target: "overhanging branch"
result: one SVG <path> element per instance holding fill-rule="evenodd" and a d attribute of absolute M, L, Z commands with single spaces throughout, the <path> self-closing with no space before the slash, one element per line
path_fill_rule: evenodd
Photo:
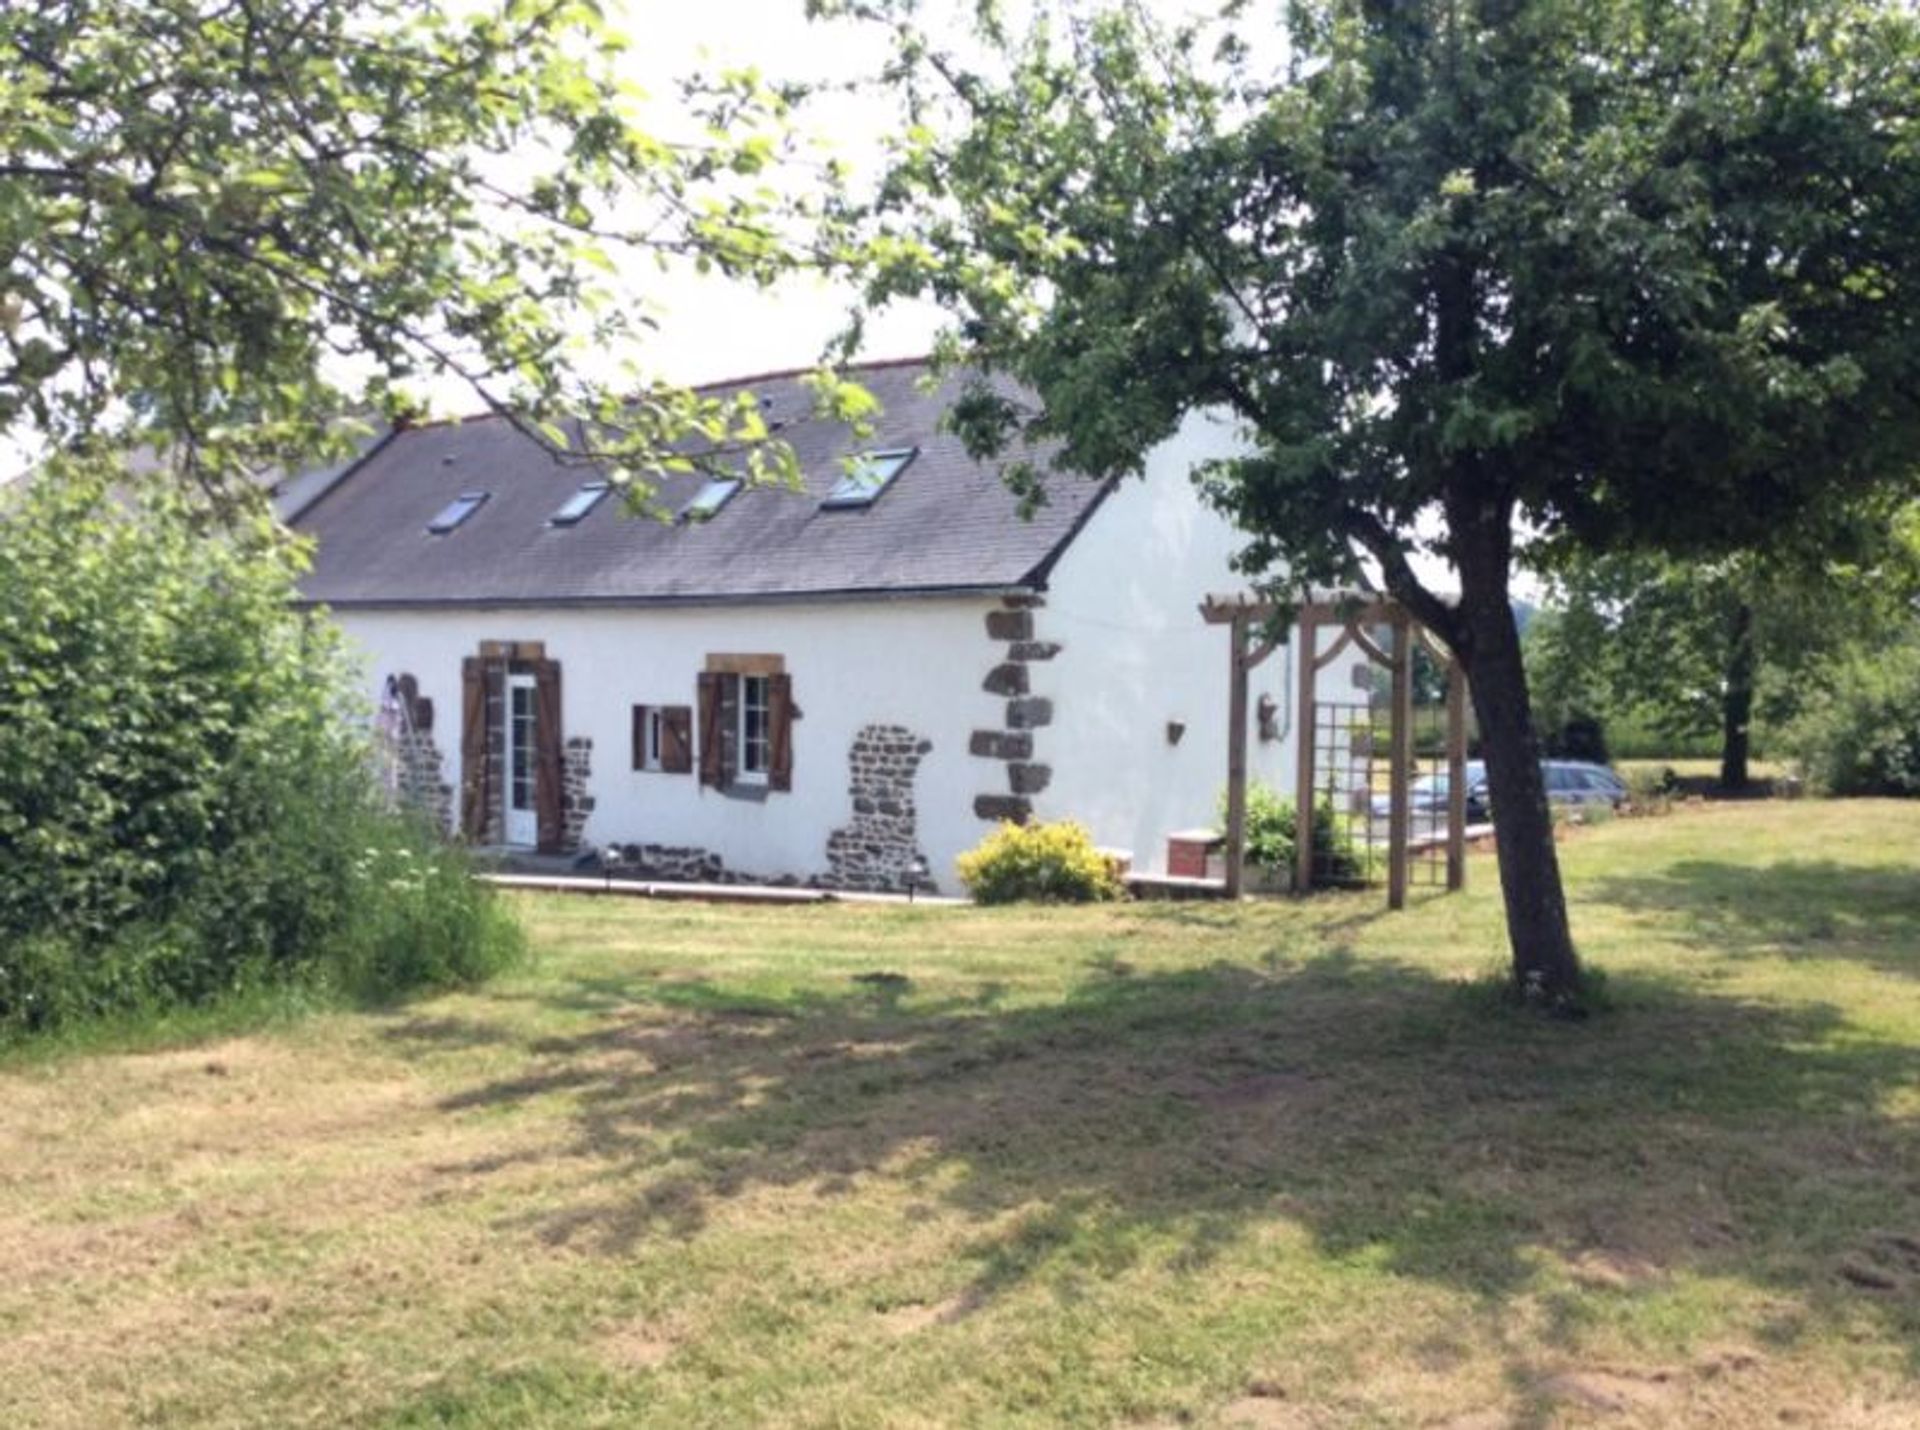
<path fill-rule="evenodd" d="M 1428 629 L 1458 655 L 1464 643 L 1464 628 L 1454 607 L 1425 585 L 1414 571 L 1400 542 L 1377 515 L 1353 506 L 1344 510 L 1340 519 L 1342 531 L 1378 562 L 1387 593 L 1400 602 Z"/>

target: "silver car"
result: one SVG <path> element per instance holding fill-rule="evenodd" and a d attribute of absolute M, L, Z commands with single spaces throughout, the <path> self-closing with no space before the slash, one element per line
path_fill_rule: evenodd
<path fill-rule="evenodd" d="M 1619 776 L 1606 766 L 1584 761 L 1547 760 L 1540 763 L 1549 804 L 1569 807 L 1598 805 L 1619 806 L 1627 797 L 1627 788 Z M 1416 834 L 1445 826 L 1448 811 L 1450 780 L 1445 770 L 1414 779 L 1409 791 L 1410 820 Z M 1477 760 L 1466 763 L 1466 816 L 1469 824 L 1486 823 L 1492 818 L 1485 763 Z M 1370 811 L 1377 821 L 1390 817 L 1390 796 L 1374 795 Z"/>

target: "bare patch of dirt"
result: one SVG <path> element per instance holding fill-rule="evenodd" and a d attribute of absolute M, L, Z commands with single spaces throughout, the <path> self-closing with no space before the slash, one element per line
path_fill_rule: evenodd
<path fill-rule="evenodd" d="M 1248 1386 L 1247 1393 L 1226 1404 L 1221 1411 L 1220 1424 L 1239 1430 L 1306 1430 L 1317 1423 L 1316 1416 L 1289 1401 L 1285 1388 L 1269 1381 L 1256 1381 Z"/>
<path fill-rule="evenodd" d="M 599 1341 L 600 1357 L 616 1370 L 649 1371 L 664 1365 L 678 1349 L 679 1341 L 656 1325 L 645 1322 L 633 1322 L 617 1328 Z"/>
<path fill-rule="evenodd" d="M 1591 1410 L 1613 1413 L 1649 1413 L 1671 1404 L 1679 1388 L 1677 1372 L 1665 1369 L 1577 1369 L 1557 1373 L 1539 1381 L 1539 1389 L 1551 1399 Z"/>
<path fill-rule="evenodd" d="M 1920 1281 L 1920 1238 L 1896 1231 L 1877 1234 L 1840 1263 L 1837 1275 L 1853 1286 L 1870 1292 L 1891 1293 L 1908 1289 Z"/>
<path fill-rule="evenodd" d="M 940 1325 L 953 1324 L 974 1313 L 984 1304 L 984 1298 L 978 1291 L 970 1289 L 935 1302 L 920 1302 L 903 1304 L 880 1313 L 879 1318 L 882 1329 L 895 1337 L 903 1337 Z"/>
<path fill-rule="evenodd" d="M 1574 1280 L 1585 1286 L 1611 1290 L 1633 1290 L 1656 1281 L 1661 1274 L 1658 1267 L 1643 1258 L 1627 1253 L 1597 1247 L 1577 1253 L 1569 1260 L 1569 1272 Z"/>
<path fill-rule="evenodd" d="M 1312 1091 L 1319 1080 L 1307 1074 L 1296 1072 L 1265 1072 L 1218 1083 L 1208 1083 L 1188 1089 L 1185 1095 L 1201 1106 L 1211 1110 L 1229 1110 L 1260 1105 Z"/>

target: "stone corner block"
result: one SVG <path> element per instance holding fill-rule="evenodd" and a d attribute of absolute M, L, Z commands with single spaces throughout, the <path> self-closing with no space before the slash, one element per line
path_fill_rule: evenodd
<path fill-rule="evenodd" d="M 1004 696 L 1024 696 L 1030 691 L 1028 668 L 1023 664 L 1008 662 L 999 665 L 990 670 L 983 682 L 983 689 L 989 693 Z"/>
<path fill-rule="evenodd" d="M 1006 723 L 1010 730 L 1028 730 L 1049 725 L 1053 719 L 1053 702 L 1045 697 L 1025 697 L 1013 699 L 1008 701 Z"/>
<path fill-rule="evenodd" d="M 1010 789 L 1015 795 L 1028 795 L 1043 792 L 1051 782 L 1051 768 L 1047 764 L 1014 762 L 1008 765 Z"/>
<path fill-rule="evenodd" d="M 1023 797 L 1011 795 L 978 795 L 974 801 L 974 811 L 977 817 L 984 820 L 997 821 L 1006 820 L 1024 825 L 1032 816 L 1031 802 Z"/>
<path fill-rule="evenodd" d="M 1018 641 L 1030 640 L 1033 635 L 1033 617 L 1029 610 L 994 610 L 986 613 L 985 619 L 987 636 L 995 640 Z"/>
<path fill-rule="evenodd" d="M 1008 653 L 1008 660 L 1022 662 L 1038 662 L 1051 660 L 1063 649 L 1059 642 L 1032 640 L 1023 640 L 1011 643 Z"/>
<path fill-rule="evenodd" d="M 978 757 L 1006 760 L 1024 760 L 1031 756 L 1033 749 L 1033 738 L 1030 733 L 992 730 L 977 730 L 972 733 L 969 744 L 969 754 Z"/>

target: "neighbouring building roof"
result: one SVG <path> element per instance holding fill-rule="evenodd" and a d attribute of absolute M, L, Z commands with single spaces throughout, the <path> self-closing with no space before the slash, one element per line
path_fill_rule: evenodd
<path fill-rule="evenodd" d="M 1047 505 L 1023 520 L 994 463 L 976 463 L 940 422 L 959 389 L 957 377 L 924 392 L 924 361 L 869 364 L 856 374 L 884 407 L 871 436 L 857 439 L 841 424 L 811 419 L 811 395 L 793 374 L 717 385 L 707 391 L 755 390 L 800 460 L 806 491 L 746 487 L 705 520 L 670 524 L 630 513 L 612 496 L 569 525 L 550 520 L 596 472 L 556 461 L 503 418 L 490 417 L 398 430 L 329 484 L 291 522 L 318 543 L 313 568 L 302 584 L 308 599 L 338 607 L 365 605 L 698 602 L 1011 589 L 1038 585 L 1110 484 L 1062 475 L 1049 479 Z M 866 505 L 822 507 L 846 475 L 845 457 L 915 448 L 913 459 Z M 707 483 L 700 475 L 667 479 L 658 495 L 666 510 L 681 511 Z M 486 492 L 486 500 L 444 535 L 429 534 L 428 525 L 466 493 Z"/>

